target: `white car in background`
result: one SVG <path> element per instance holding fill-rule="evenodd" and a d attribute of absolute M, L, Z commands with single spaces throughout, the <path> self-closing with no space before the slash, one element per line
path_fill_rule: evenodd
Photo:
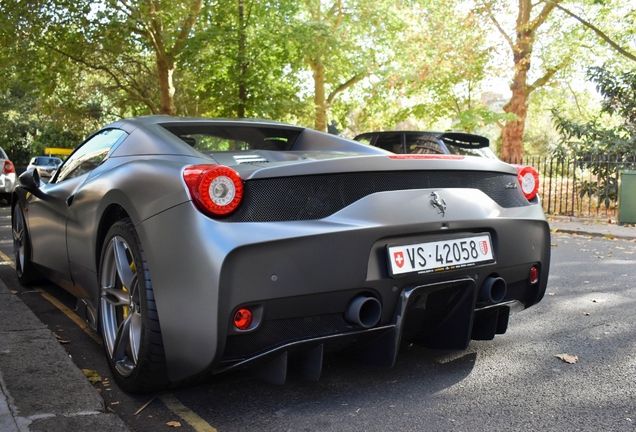
<path fill-rule="evenodd" d="M 13 164 L 9 159 L 7 155 L 4 150 L 0 148 L 0 199 L 4 199 L 10 202 L 11 198 L 11 194 L 13 193 L 16 183 L 16 175 L 15 168 Z"/>
<path fill-rule="evenodd" d="M 34 168 L 37 169 L 38 173 L 40 177 L 43 181 L 48 182 L 62 163 L 63 161 L 59 158 L 55 157 L 43 156 L 36 156 L 31 159 L 29 165 L 27 166 L 27 170 Z"/>

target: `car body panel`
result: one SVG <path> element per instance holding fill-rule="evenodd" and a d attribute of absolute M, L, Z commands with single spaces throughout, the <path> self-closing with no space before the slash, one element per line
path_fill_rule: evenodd
<path fill-rule="evenodd" d="M 119 217 L 129 217 L 138 235 L 151 277 L 170 381 L 177 382 L 203 374 L 273 362 L 286 362 L 287 356 L 309 356 L 313 365 L 323 350 L 361 348 L 359 356 L 377 359 L 380 364 L 393 364 L 402 335 L 412 336 L 426 346 L 463 349 L 471 338 L 490 338 L 506 329 L 509 310 L 526 308 L 542 300 L 547 282 L 550 252 L 549 229 L 538 199 L 520 202 L 516 168 L 498 161 L 472 157 L 446 158 L 400 158 L 371 146 L 305 129 L 273 122 L 192 119 L 153 116 L 115 122 L 102 130 L 121 129 L 128 132 L 90 172 L 58 182 L 57 176 L 33 191 L 18 186 L 13 203 L 23 205 L 31 236 L 32 260 L 44 274 L 81 299 L 87 321 L 95 327 L 101 294 L 98 282 L 99 260 L 106 231 Z M 430 273 L 390 276 L 387 247 L 457 239 L 483 233 L 490 235 L 495 261 L 466 267 L 441 267 Z M 195 205 L 184 180 L 184 167 L 204 164 L 229 166 L 239 174 L 245 188 L 245 197 L 238 211 L 226 217 L 208 217 Z M 173 132 L 190 126 L 202 127 L 283 129 L 295 137 L 290 150 L 198 151 Z M 342 314 L 354 298 L 361 295 L 372 298 L 382 307 L 378 323 L 369 329 L 347 321 Z M 495 277 L 503 278 L 509 286 L 505 298 L 493 305 L 479 296 L 485 280 Z M 238 307 L 254 308 L 255 325 L 246 330 L 236 330 L 231 319 Z M 266 200 L 288 212 L 283 216 L 265 213 L 254 216 L 260 200 Z M 404 316 L 434 316 L 426 322 L 426 335 L 414 332 L 413 322 Z M 527 277 L 532 266 L 539 267 L 540 281 L 531 284 Z M 429 298 L 429 310 L 423 315 L 421 298 Z M 474 185 L 484 181 L 490 185 L 483 190 Z M 498 199 L 501 194 L 515 198 L 510 201 Z M 373 355 L 363 354 L 373 346 Z M 428 333 L 442 335 L 432 339 Z"/>

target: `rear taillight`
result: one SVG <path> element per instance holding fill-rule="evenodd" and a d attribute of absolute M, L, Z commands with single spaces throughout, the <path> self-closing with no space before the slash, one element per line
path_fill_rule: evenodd
<path fill-rule="evenodd" d="M 6 174 L 15 173 L 15 168 L 12 162 L 8 160 L 5 160 L 4 166 L 3 169 L 3 173 Z"/>
<path fill-rule="evenodd" d="M 186 167 L 183 172 L 184 180 L 195 203 L 200 210 L 209 215 L 214 216 L 222 216 L 230 214 L 240 205 L 243 195 L 243 183 L 238 173 L 229 167 L 217 165 L 196 165 Z"/>
<path fill-rule="evenodd" d="M 533 199 L 536 195 L 538 191 L 539 187 L 539 177 L 537 171 L 531 166 L 516 166 L 518 173 L 518 180 L 524 195 L 529 201 Z"/>

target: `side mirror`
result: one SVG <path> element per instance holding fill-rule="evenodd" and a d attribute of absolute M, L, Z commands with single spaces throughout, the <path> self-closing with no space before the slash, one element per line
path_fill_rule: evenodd
<path fill-rule="evenodd" d="M 32 191 L 37 190 L 41 186 L 41 182 L 39 174 L 37 169 L 33 168 L 28 170 L 23 173 L 18 177 L 18 184 L 28 191 Z"/>

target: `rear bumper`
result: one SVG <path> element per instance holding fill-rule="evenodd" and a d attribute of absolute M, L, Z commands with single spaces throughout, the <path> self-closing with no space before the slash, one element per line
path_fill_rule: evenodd
<path fill-rule="evenodd" d="M 444 218 L 429 206 L 428 190 L 402 191 L 370 195 L 328 218 L 301 222 L 223 223 L 204 217 L 189 203 L 175 207 L 140 224 L 138 229 L 147 257 L 157 303 L 171 379 L 176 381 L 206 370 L 221 371 L 281 360 L 294 353 L 315 360 L 317 351 L 355 348 L 363 354 L 366 346 L 380 345 L 371 351 L 384 353 L 380 364 L 393 364 L 399 342 L 403 338 L 433 347 L 465 348 L 471 338 L 488 339 L 505 330 L 511 305 L 521 308 L 531 306 L 543 297 L 547 281 L 550 253 L 549 228 L 539 204 L 520 208 L 503 209 L 478 190 L 436 190 L 446 200 L 447 210 Z M 388 273 L 386 244 L 427 242 L 486 232 L 490 234 L 495 255 L 495 263 L 435 273 L 392 278 Z M 376 298 L 382 306 L 380 321 L 367 330 L 344 319 L 344 312 L 351 300 L 360 294 Z M 493 275 L 503 278 L 507 284 L 507 293 L 498 306 L 479 300 L 478 293 L 484 280 Z M 257 326 L 243 333 L 230 325 L 233 314 L 239 306 L 259 310 Z M 533 264 L 540 269 L 539 282 L 529 284 L 528 277 Z"/>
<path fill-rule="evenodd" d="M 0 174 L 0 193 L 7 194 L 11 193 L 14 191 L 16 183 L 16 177 L 15 173 L 10 174 Z"/>

